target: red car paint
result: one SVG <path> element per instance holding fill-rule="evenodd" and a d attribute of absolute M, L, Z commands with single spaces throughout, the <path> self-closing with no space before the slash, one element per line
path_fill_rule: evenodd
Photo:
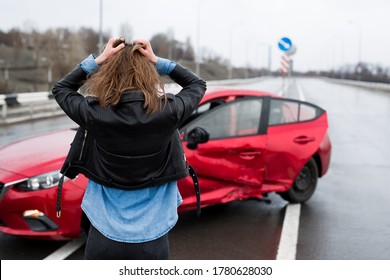
<path fill-rule="evenodd" d="M 323 176 L 328 170 L 331 152 L 331 145 L 327 132 L 328 125 L 326 112 L 312 104 L 281 98 L 275 95 L 258 91 L 225 89 L 207 93 L 190 121 L 185 124 L 180 130 L 186 157 L 198 174 L 201 191 L 202 207 L 252 198 L 260 198 L 266 193 L 287 191 L 310 158 L 315 158 L 319 177 Z M 56 218 L 56 203 L 57 187 L 33 191 L 29 191 L 15 187 L 19 182 L 31 177 L 60 169 L 76 131 L 71 129 L 48 133 L 13 143 L 0 148 L 0 181 L 2 190 L 0 199 L 0 232 L 31 238 L 61 240 L 77 238 L 81 231 L 82 212 L 80 207 L 87 180 L 82 174 L 76 180 L 64 182 L 62 198 L 62 218 Z M 187 178 L 178 182 L 183 201 L 178 211 L 188 211 L 196 208 L 196 200 L 192 180 Z M 211 138 L 205 143 L 198 144 L 196 149 L 187 148 L 189 132 L 204 121 Z M 45 215 L 41 217 L 23 217 L 25 210 L 38 210 Z M 48 229 L 40 227 L 34 229 L 34 223 L 49 223 Z M 212 125 L 215 117 L 215 134 L 208 126 Z M 283 123 L 278 123 L 279 115 L 283 115 Z M 294 119 L 296 110 L 299 120 Z M 250 108 L 242 111 L 240 108 Z"/>

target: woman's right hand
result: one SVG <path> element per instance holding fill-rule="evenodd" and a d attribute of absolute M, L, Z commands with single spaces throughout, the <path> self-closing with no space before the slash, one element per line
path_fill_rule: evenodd
<path fill-rule="evenodd" d="M 95 60 L 95 61 L 98 65 L 102 65 L 102 64 L 110 59 L 116 54 L 120 51 L 125 47 L 125 42 L 124 38 L 114 38 L 110 38 L 105 47 L 103 51 Z M 118 44 L 120 45 L 114 46 L 117 40 L 121 40 L 123 39 L 123 43 Z"/>
<path fill-rule="evenodd" d="M 148 40 L 144 40 L 138 39 L 139 40 L 134 40 L 134 43 L 144 45 L 139 50 L 140 53 L 145 56 L 148 60 L 154 64 L 156 64 L 158 59 L 158 58 L 154 53 L 151 45 L 149 41 Z"/>

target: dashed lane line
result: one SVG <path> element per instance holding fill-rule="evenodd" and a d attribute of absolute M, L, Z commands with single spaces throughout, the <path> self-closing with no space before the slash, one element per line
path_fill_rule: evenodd
<path fill-rule="evenodd" d="M 281 236 L 278 250 L 276 260 L 296 260 L 296 251 L 298 239 L 299 224 L 301 204 L 288 204 L 287 206 L 283 224 L 282 232 Z"/>
<path fill-rule="evenodd" d="M 283 224 L 282 231 L 277 254 L 276 260 L 296 260 L 296 251 L 298 239 L 299 224 L 301 204 L 288 204 L 286 207 L 286 211 Z M 83 235 L 78 238 L 67 243 L 43 259 L 45 260 L 64 260 L 84 245 L 86 241 L 86 237 L 87 236 Z"/>
<path fill-rule="evenodd" d="M 78 238 L 68 242 L 64 245 L 43 259 L 46 260 L 63 260 L 65 259 L 76 251 L 84 245 L 86 241 L 86 237 L 87 236 L 83 235 Z"/>

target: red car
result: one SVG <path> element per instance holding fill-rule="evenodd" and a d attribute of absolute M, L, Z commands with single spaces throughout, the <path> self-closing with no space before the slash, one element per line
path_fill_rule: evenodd
<path fill-rule="evenodd" d="M 251 198 L 261 198 L 267 193 L 276 192 L 289 202 L 300 203 L 309 199 L 316 189 L 317 179 L 326 173 L 329 166 L 331 151 L 331 144 L 327 134 L 328 124 L 326 112 L 317 106 L 306 102 L 282 98 L 272 94 L 248 90 L 230 90 L 226 89 L 207 93 L 197 109 L 180 129 L 181 138 L 187 159 L 197 172 L 201 189 L 201 203 L 202 207 L 238 200 L 245 200 Z M 76 131 L 69 129 L 45 134 L 7 145 L 0 149 L 0 232 L 31 238 L 63 240 L 75 238 L 79 236 L 84 218 L 80 207 L 87 180 L 82 174 L 76 180 L 69 180 L 63 185 L 62 215 L 59 220 L 56 216 L 56 200 L 59 172 Z M 196 199 L 192 181 L 188 177 L 178 182 L 183 199 L 179 212 L 196 209 Z"/>

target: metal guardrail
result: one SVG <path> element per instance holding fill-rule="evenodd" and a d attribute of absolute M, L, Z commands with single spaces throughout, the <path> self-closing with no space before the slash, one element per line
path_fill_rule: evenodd
<path fill-rule="evenodd" d="M 327 78 L 328 81 L 336 83 L 341 84 L 352 86 L 365 88 L 375 90 L 390 92 L 390 84 L 385 83 L 371 82 L 358 81 L 348 80 L 335 79 L 331 78 Z"/>
<path fill-rule="evenodd" d="M 1 108 L 0 119 L 0 125 L 9 124 L 28 120 L 33 119 L 50 117 L 60 115 L 64 113 L 52 97 L 52 94 L 48 92 L 36 92 L 34 93 L 20 93 L 14 94 L 0 95 L 0 104 Z"/>

